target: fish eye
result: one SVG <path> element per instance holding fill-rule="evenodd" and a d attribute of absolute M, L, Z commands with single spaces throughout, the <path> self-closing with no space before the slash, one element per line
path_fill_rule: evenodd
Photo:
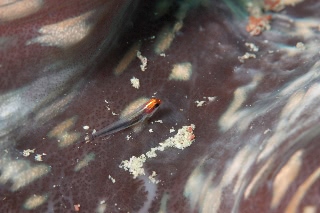
<path fill-rule="evenodd" d="M 159 107 L 159 104 L 157 102 L 154 106 L 155 108 Z"/>

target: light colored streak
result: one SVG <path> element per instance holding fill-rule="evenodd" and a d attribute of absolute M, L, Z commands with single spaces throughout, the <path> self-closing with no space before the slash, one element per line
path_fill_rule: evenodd
<path fill-rule="evenodd" d="M 164 193 L 161 199 L 160 204 L 160 208 L 158 212 L 159 213 L 167 213 L 167 203 L 170 197 L 170 195 L 166 193 Z"/>
<path fill-rule="evenodd" d="M 191 210 L 191 211 L 195 211 L 195 206 L 196 208 L 197 203 L 201 206 L 207 205 L 204 202 L 205 198 L 208 194 L 207 195 L 208 190 L 213 187 L 210 187 L 212 183 L 212 179 L 215 175 L 215 171 L 210 171 L 209 175 L 204 175 L 202 169 L 202 164 L 199 164 L 193 171 L 189 177 L 184 188 L 184 196 L 188 198 Z"/>
<path fill-rule="evenodd" d="M 114 69 L 114 74 L 117 76 L 123 73 L 127 68 L 131 62 L 135 59 L 137 52 L 140 48 L 141 47 L 141 43 L 140 42 L 136 42 L 136 43 L 132 45 L 132 46 L 126 53 L 122 58 L 115 68 Z"/>
<path fill-rule="evenodd" d="M 95 154 L 92 152 L 84 156 L 84 158 L 77 163 L 74 169 L 75 172 L 77 172 L 84 168 L 85 167 L 89 165 L 89 163 L 95 159 Z"/>
<path fill-rule="evenodd" d="M 91 23 L 87 20 L 95 13 L 93 11 L 89 11 L 79 16 L 72 18 L 67 19 L 63 21 L 53 24 L 44 26 L 39 29 L 39 32 L 41 35 L 31 40 L 27 41 L 26 45 L 35 44 L 33 43 L 38 43 L 44 46 L 54 46 L 64 48 L 74 45 L 78 43 L 85 37 L 89 34 L 93 26 L 93 23 Z"/>
<path fill-rule="evenodd" d="M 34 209 L 43 204 L 48 198 L 49 197 L 45 194 L 43 195 L 39 195 L 33 194 L 35 195 L 30 196 L 25 202 L 23 206 L 24 206 L 25 209 L 30 210 Z"/>
<path fill-rule="evenodd" d="M 280 203 L 282 199 L 289 187 L 297 177 L 301 168 L 302 163 L 302 159 L 301 159 L 303 152 L 301 149 L 293 154 L 289 160 L 281 169 L 278 173 L 274 180 L 273 185 L 273 191 L 271 204 L 271 208 L 277 208 Z"/>
<path fill-rule="evenodd" d="M 317 211 L 317 207 L 315 206 L 308 205 L 310 206 L 305 206 L 303 209 L 303 213 L 316 213 Z"/>
<path fill-rule="evenodd" d="M 51 130 L 48 134 L 49 138 L 55 138 L 59 141 L 58 142 L 59 147 L 65 147 L 70 145 L 77 141 L 80 137 L 80 134 L 76 132 L 69 132 L 70 129 L 74 126 L 77 119 L 75 118 L 77 117 L 74 117 L 67 119 L 59 124 Z"/>
<path fill-rule="evenodd" d="M 43 4 L 43 0 L 18 0 L 20 1 L 16 1 L 9 3 L 7 2 L 9 1 L 0 2 L 0 22 L 3 22 L 10 21 L 26 17 L 35 13 L 42 8 Z"/>
<path fill-rule="evenodd" d="M 165 26 L 161 31 L 157 37 L 156 42 L 155 49 L 155 53 L 160 54 L 166 51 L 171 45 L 175 37 L 175 34 L 182 28 L 183 24 L 183 22 L 181 21 L 177 21 L 174 25 L 173 27 Z"/>
<path fill-rule="evenodd" d="M 307 192 L 314 183 L 314 182 L 318 180 L 320 175 L 320 167 L 318 167 L 304 182 L 300 185 L 290 201 L 288 205 L 285 210 L 285 213 L 296 213 L 300 204 L 300 203 Z"/>
<path fill-rule="evenodd" d="M 298 92 L 293 95 L 289 98 L 288 102 L 282 111 L 280 117 L 278 125 L 275 129 L 274 133 L 268 140 L 264 148 L 258 157 L 258 161 L 262 160 L 273 152 L 277 148 L 281 145 L 281 143 L 294 134 L 300 130 L 311 124 L 316 122 L 319 118 L 316 116 L 310 116 L 307 120 L 303 119 L 303 123 L 300 125 L 296 125 L 300 119 L 304 116 L 307 112 L 312 110 L 314 115 L 317 115 L 316 110 L 311 106 L 317 104 L 320 93 L 320 84 L 316 83 L 309 87 L 308 92 Z M 310 134 L 310 133 L 314 131 L 314 124 L 312 129 L 309 128 L 308 133 L 309 133 L 308 139 L 314 134 Z M 290 145 L 292 146 L 299 140 L 296 140 L 302 136 L 296 138 Z"/>
<path fill-rule="evenodd" d="M 222 131 L 226 131 L 236 124 L 236 123 L 241 120 L 242 124 L 238 126 L 241 130 L 245 130 L 250 122 L 250 120 L 244 119 L 243 118 L 247 116 L 248 113 L 244 110 L 240 111 L 240 109 L 245 101 L 247 100 L 247 97 L 250 92 L 253 91 L 262 79 L 262 75 L 258 74 L 257 75 L 253 77 L 252 82 L 244 86 L 237 88 L 234 92 L 234 96 L 232 101 L 227 110 L 221 117 L 219 120 L 219 124 L 220 128 Z"/>
<path fill-rule="evenodd" d="M 256 174 L 248 185 L 244 193 L 245 199 L 247 199 L 253 194 L 251 193 L 255 193 L 257 189 L 261 182 L 262 184 L 266 178 L 269 174 L 271 167 L 274 162 L 274 161 L 271 157 L 260 169 L 257 174 Z"/>

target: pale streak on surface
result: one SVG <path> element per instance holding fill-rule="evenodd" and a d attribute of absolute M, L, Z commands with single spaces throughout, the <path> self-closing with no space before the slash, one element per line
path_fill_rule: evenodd
<path fill-rule="evenodd" d="M 318 180 L 320 175 L 320 167 L 318 167 L 304 182 L 300 185 L 287 206 L 285 210 L 285 213 L 296 213 L 300 204 L 300 203 L 307 192 L 314 183 L 314 182 Z"/>
<path fill-rule="evenodd" d="M 264 148 L 258 157 L 258 161 L 262 160 L 273 152 L 276 148 L 280 146 L 282 142 L 286 140 L 289 137 L 293 135 L 305 126 L 306 126 L 310 123 L 315 122 L 320 118 L 316 116 L 311 116 L 308 120 L 304 120 L 301 125 L 296 125 L 301 117 L 309 111 L 312 110 L 311 106 L 314 105 L 319 104 L 318 98 L 320 94 L 320 84 L 316 83 L 309 87 L 308 92 L 298 92 L 291 96 L 288 101 L 287 105 L 283 109 L 280 116 L 278 124 L 274 131 L 274 133 L 268 140 Z M 316 111 L 312 111 L 316 115 Z"/>
<path fill-rule="evenodd" d="M 296 110 L 300 107 L 297 105 L 301 104 L 304 95 L 304 91 L 298 91 L 298 92 L 292 95 L 289 99 L 286 105 L 284 106 L 280 115 L 279 122 L 277 126 L 274 130 L 274 134 L 268 139 L 265 146 L 260 154 L 258 158 L 258 161 L 263 158 L 270 154 L 271 152 L 283 142 L 286 137 L 287 131 L 287 129 L 289 125 L 293 119 L 294 116 L 299 115 Z"/>
<path fill-rule="evenodd" d="M 219 209 L 221 204 L 222 198 L 222 188 L 219 186 L 215 187 L 211 186 L 212 187 L 209 187 L 204 196 L 203 204 L 204 205 L 200 206 L 200 211 L 198 212 L 205 213 L 214 213 L 218 212 Z"/>
<path fill-rule="evenodd" d="M 250 195 L 252 195 L 253 192 L 254 194 L 259 186 L 259 183 L 263 183 L 268 175 L 269 175 L 269 172 L 272 167 L 271 167 L 274 162 L 274 161 L 271 157 L 260 169 L 258 172 L 252 179 L 248 185 L 244 193 L 245 199 L 248 199 Z"/>
<path fill-rule="evenodd" d="M 137 52 L 140 48 L 141 46 L 141 42 L 136 42 L 136 43 L 131 46 L 131 47 L 122 58 L 115 68 L 114 69 L 114 74 L 117 76 L 123 73 L 125 70 L 129 65 L 136 57 Z"/>
<path fill-rule="evenodd" d="M 209 186 L 212 180 L 212 176 L 205 180 L 208 181 L 204 186 L 199 198 L 200 202 L 199 204 L 200 208 L 200 212 L 218 212 L 221 204 L 223 192 L 224 188 L 232 184 L 234 179 L 238 176 L 237 182 L 234 188 L 234 193 L 238 191 L 241 186 L 241 183 L 245 177 L 245 176 L 253 163 L 255 158 L 252 151 L 251 147 L 248 146 L 241 149 L 236 155 L 233 159 L 230 165 L 226 166 L 223 176 L 220 183 L 214 186 Z"/>
<path fill-rule="evenodd" d="M 76 165 L 74 169 L 74 171 L 78 172 L 79 171 L 83 168 L 89 165 L 89 163 L 95 159 L 95 155 L 92 151 L 91 153 L 86 154 L 83 159 L 79 161 Z"/>
<path fill-rule="evenodd" d="M 184 196 L 188 198 L 189 200 L 191 210 L 194 211 L 197 204 L 198 202 L 199 206 L 203 206 L 204 204 L 203 202 L 209 188 L 212 183 L 212 179 L 215 174 L 214 170 L 209 172 L 211 173 L 205 176 L 201 168 L 202 168 L 202 164 L 199 164 L 193 171 L 189 177 L 184 188 Z"/>
<path fill-rule="evenodd" d="M 12 181 L 11 189 L 12 191 L 16 191 L 25 186 L 31 183 L 37 179 L 45 175 L 50 171 L 50 167 L 44 164 L 40 164 L 32 165 L 27 161 L 23 160 L 17 160 L 6 158 L 5 156 L 1 156 L 0 163 L 1 174 L 0 175 L 0 184 L 5 184 L 10 180 L 11 183 Z"/>
<path fill-rule="evenodd" d="M 174 25 L 173 27 L 165 26 L 161 31 L 157 37 L 156 42 L 155 50 L 154 50 L 156 54 L 160 54 L 164 52 L 169 48 L 170 48 L 171 44 L 175 37 L 175 34 L 182 28 L 183 24 L 181 21 L 177 21 Z"/>
<path fill-rule="evenodd" d="M 166 193 L 164 193 L 161 199 L 160 204 L 160 208 L 158 212 L 159 213 L 167 213 L 167 203 L 170 197 L 170 195 Z"/>
<path fill-rule="evenodd" d="M 303 212 L 301 213 L 316 213 L 317 211 L 317 207 L 316 206 L 308 205 L 310 206 L 306 206 L 303 208 Z"/>
<path fill-rule="evenodd" d="M 252 90 L 254 90 L 259 83 L 263 77 L 259 74 L 257 74 L 250 83 L 244 86 L 237 88 L 234 92 L 234 96 L 232 101 L 225 113 L 220 117 L 219 122 L 220 129 L 223 131 L 226 131 L 236 124 L 239 121 L 246 115 L 246 112 L 244 111 L 239 112 L 244 102 L 246 101 L 249 94 Z M 243 130 L 247 128 L 248 122 L 242 124 L 238 126 Z"/>
<path fill-rule="evenodd" d="M 49 122 L 50 121 L 60 113 L 64 111 L 65 111 L 68 106 L 74 99 L 78 93 L 76 92 L 78 91 L 73 90 L 64 96 L 56 100 L 51 104 L 47 106 L 41 108 L 35 117 L 35 121 L 41 123 Z"/>
<path fill-rule="evenodd" d="M 85 37 L 89 34 L 93 26 L 93 23 L 89 23 L 88 19 L 95 13 L 93 11 L 89 11 L 79 16 L 72 18 L 67 19 L 63 21 L 53 24 L 44 26 L 39 29 L 39 32 L 41 35 L 26 42 L 26 45 L 37 43 L 41 44 L 43 46 L 54 46 L 64 48 L 74 45 L 81 41 Z"/>
<path fill-rule="evenodd" d="M 237 180 L 234 186 L 233 192 L 234 194 L 238 194 L 238 193 L 243 186 L 243 185 L 246 181 L 246 175 L 254 163 L 255 159 L 256 159 L 257 153 L 256 149 L 252 147 L 249 145 L 246 146 L 239 151 L 238 152 L 237 156 L 234 161 L 238 161 L 233 163 L 234 164 L 238 164 Z"/>
<path fill-rule="evenodd" d="M 13 3 L 7 4 L 7 1 L 0 1 L 0 22 L 10 21 L 21 18 L 26 17 L 35 13 L 42 8 L 43 4 L 43 0 L 19 0 L 21 1 L 16 1 Z"/>
<path fill-rule="evenodd" d="M 199 197 L 198 203 L 199 202 L 200 209 L 204 209 L 200 207 L 202 207 L 208 205 L 209 205 L 209 203 L 205 203 L 206 199 L 206 198 L 212 191 L 208 190 L 210 189 L 214 189 L 210 186 L 212 185 L 212 180 L 215 175 L 215 171 L 213 171 L 211 170 L 209 175 L 208 175 L 204 181 L 204 183 L 200 192 Z M 218 197 L 217 199 L 219 199 Z"/>
<path fill-rule="evenodd" d="M 32 195 L 25 201 L 24 205 L 23 205 L 25 209 L 30 210 L 34 209 L 41 205 L 47 200 L 48 196 L 46 194 L 42 195 L 38 195 L 34 194 Z"/>
<path fill-rule="evenodd" d="M 320 20 L 315 18 L 305 18 L 301 19 L 295 19 L 294 21 L 295 27 L 290 30 L 289 33 L 293 35 L 293 36 L 302 37 L 305 39 L 315 37 L 315 28 L 319 28 L 320 24 Z"/>
<path fill-rule="evenodd" d="M 226 162 L 226 167 L 222 177 L 221 182 L 219 185 L 224 188 L 225 187 L 229 185 L 233 182 L 234 178 L 239 177 L 240 172 L 243 170 L 247 171 L 248 167 L 252 164 L 255 158 L 252 151 L 254 150 L 248 146 L 246 146 L 238 151 L 235 155 L 230 164 Z"/>
<path fill-rule="evenodd" d="M 77 120 L 75 116 L 68 119 L 67 119 L 56 126 L 48 133 L 48 137 L 51 138 L 55 138 L 59 141 L 58 142 L 59 147 L 63 147 L 62 148 L 70 145 L 77 141 L 80 138 L 79 133 L 69 131 L 75 124 L 76 120 Z"/>
<path fill-rule="evenodd" d="M 271 208 L 273 209 L 277 207 L 280 203 L 282 199 L 289 187 L 294 181 L 298 175 L 301 168 L 303 151 L 299 150 L 300 151 L 295 152 L 288 161 L 281 169 L 276 176 L 273 183 L 273 191 L 271 204 Z"/>

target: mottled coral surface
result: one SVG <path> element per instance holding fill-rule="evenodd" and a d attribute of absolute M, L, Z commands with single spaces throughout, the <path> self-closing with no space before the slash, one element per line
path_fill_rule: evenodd
<path fill-rule="evenodd" d="M 270 16 L 270 27 L 256 37 L 245 30 L 250 16 L 241 3 L 228 1 L 166 1 L 146 2 L 118 1 L 38 1 L 34 0 L 3 4 L 0 12 L 0 212 L 231 212 L 319 212 L 319 197 L 320 109 L 319 14 L 320 4 L 316 1 L 304 1 L 275 12 L 260 10 Z M 92 139 L 91 134 L 121 119 L 129 119 L 122 114 L 126 110 L 133 111 L 151 97 L 162 99 L 159 108 L 149 119 L 113 134 Z M 132 79 L 138 79 L 139 86 L 132 87 Z M 241 15 L 235 8 L 242 10 Z"/>

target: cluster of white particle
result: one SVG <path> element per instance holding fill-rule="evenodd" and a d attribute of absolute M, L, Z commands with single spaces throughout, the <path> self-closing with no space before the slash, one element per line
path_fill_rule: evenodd
<path fill-rule="evenodd" d="M 202 105 L 206 102 L 204 101 L 199 101 L 197 100 L 194 102 L 198 105 L 195 106 L 199 107 L 204 106 Z"/>
<path fill-rule="evenodd" d="M 306 48 L 304 44 L 305 43 L 299 42 L 296 44 L 296 48 L 300 49 L 301 50 L 305 50 Z"/>
<path fill-rule="evenodd" d="M 256 55 L 251 53 L 246 52 L 243 56 L 238 56 L 239 61 L 242 63 L 244 63 L 244 61 L 250 58 L 256 58 Z"/>
<path fill-rule="evenodd" d="M 173 69 L 171 71 L 169 78 L 169 80 L 186 81 L 190 80 L 192 73 L 192 64 L 188 62 L 183 62 L 185 63 L 175 64 L 173 65 Z"/>
<path fill-rule="evenodd" d="M 46 155 L 46 153 L 42 153 L 44 154 L 36 154 L 35 159 L 37 161 L 43 161 L 42 158 L 43 155 Z"/>
<path fill-rule="evenodd" d="M 151 175 L 148 177 L 151 182 L 155 184 L 157 184 L 161 181 L 160 180 L 156 180 L 155 178 L 157 175 L 157 174 L 154 170 Z"/>
<path fill-rule="evenodd" d="M 117 182 L 116 181 L 113 177 L 109 175 L 108 177 L 112 182 L 113 183 Z"/>
<path fill-rule="evenodd" d="M 216 98 L 216 96 L 212 97 L 207 97 L 209 102 L 213 102 Z"/>
<path fill-rule="evenodd" d="M 142 56 L 140 51 L 137 51 L 137 56 L 140 60 L 142 64 L 140 66 L 141 70 L 144 71 L 148 68 L 146 67 L 147 65 L 147 58 L 143 56 Z"/>
<path fill-rule="evenodd" d="M 27 157 L 28 156 L 32 153 L 34 153 L 35 149 L 28 149 L 23 151 L 23 156 Z"/>
<path fill-rule="evenodd" d="M 170 137 L 163 142 L 158 144 L 160 145 L 158 146 L 153 148 L 145 154 L 143 154 L 138 157 L 133 156 L 129 159 L 131 160 L 126 160 L 122 161 L 119 167 L 122 168 L 132 174 L 134 179 L 139 176 L 141 175 L 145 175 L 145 172 L 143 168 L 143 165 L 147 158 L 153 158 L 157 156 L 156 151 L 163 151 L 171 147 L 181 149 L 181 150 L 185 148 L 190 146 L 194 141 L 196 136 L 192 133 L 195 128 L 195 124 L 191 124 L 190 126 L 184 126 L 180 129 L 178 131 L 176 135 L 172 137 Z"/>
<path fill-rule="evenodd" d="M 259 46 L 258 48 L 255 44 L 246 42 L 245 45 L 247 48 L 248 46 L 249 51 L 258 52 L 259 50 Z"/>
<path fill-rule="evenodd" d="M 139 89 L 140 87 L 140 82 L 138 78 L 134 77 L 133 76 L 130 80 L 131 83 L 134 88 Z"/>
<path fill-rule="evenodd" d="M 119 167 L 124 169 L 125 171 L 129 171 L 133 176 L 134 179 L 139 176 L 141 175 L 145 175 L 145 172 L 143 168 L 143 164 L 146 160 L 146 157 L 143 153 L 142 155 L 138 157 L 133 156 L 129 159 L 131 160 L 126 160 L 122 161 Z"/>

